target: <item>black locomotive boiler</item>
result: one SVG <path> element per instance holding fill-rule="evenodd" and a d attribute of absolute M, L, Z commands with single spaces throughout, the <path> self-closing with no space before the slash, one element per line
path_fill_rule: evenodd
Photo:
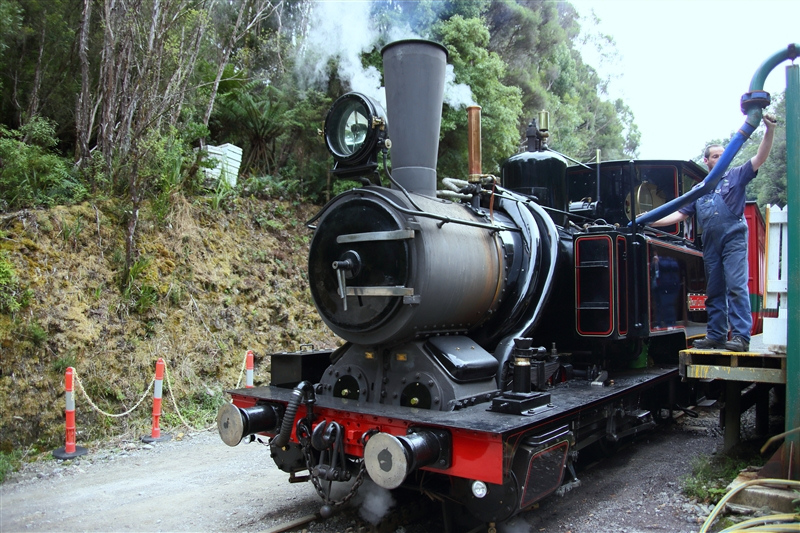
<path fill-rule="evenodd" d="M 695 328 L 704 331 L 704 271 L 691 219 L 664 232 L 628 226 L 635 215 L 678 196 L 706 174 L 691 161 L 616 162 L 568 167 L 565 159 L 546 148 L 546 122 L 534 120 L 528 130 L 528 150 L 506 160 L 500 179 L 480 173 L 478 108 L 470 108 L 470 163 L 466 180 L 444 179 L 451 190 L 437 192 L 436 166 L 447 52 L 440 44 L 414 40 L 394 42 L 382 49 L 388 114 L 368 96 L 350 92 L 334 102 L 326 120 L 325 138 L 336 161 L 334 174 L 362 179 L 364 186 L 336 196 L 309 224 L 315 229 L 308 264 L 311 293 L 323 321 L 346 342 L 336 350 L 273 354 L 271 385 L 230 391 L 232 399 L 217 415 L 221 439 L 231 446 L 246 438 L 268 439 L 273 460 L 294 481 L 311 480 L 325 502 L 324 512 L 353 495 L 367 476 L 384 489 L 408 488 L 441 495 L 444 501 L 462 505 L 483 522 L 503 521 L 559 489 L 579 484 L 573 466 L 580 450 L 595 442 L 612 443 L 655 426 L 657 416 L 676 405 L 677 352 Z M 337 501 L 330 488 L 344 483 L 348 495 Z M 384 162 L 391 153 L 391 171 Z"/>

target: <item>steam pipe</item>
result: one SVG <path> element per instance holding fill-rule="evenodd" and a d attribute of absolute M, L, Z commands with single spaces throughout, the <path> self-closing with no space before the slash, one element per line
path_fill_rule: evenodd
<path fill-rule="evenodd" d="M 762 109 L 769 104 L 769 97 L 768 93 L 756 94 L 763 90 L 764 81 L 771 70 L 780 63 L 787 59 L 793 60 L 798 56 L 799 44 L 790 44 L 787 48 L 773 55 L 758 68 L 751 81 L 750 91 L 742 96 L 742 111 L 747 117 L 744 124 L 734 135 L 714 167 L 699 186 L 686 193 L 647 213 L 636 218 L 635 225 L 645 225 L 660 219 L 699 199 L 713 190 L 744 143 L 760 124 L 762 117 Z M 628 226 L 634 226 L 633 220 Z"/>
<path fill-rule="evenodd" d="M 294 419 L 301 402 L 305 398 L 313 398 L 313 385 L 307 381 L 302 381 L 293 389 L 292 394 L 284 414 L 279 433 L 270 443 L 270 446 L 281 448 L 289 442 L 294 423 Z"/>
<path fill-rule="evenodd" d="M 536 267 L 543 271 L 547 267 L 544 280 L 530 285 L 522 290 L 523 295 L 517 305 L 527 304 L 534 295 L 537 288 L 541 286 L 541 292 L 535 305 L 529 305 L 527 313 L 514 322 L 520 325 L 500 340 L 493 354 L 499 363 L 499 371 L 497 377 L 499 388 L 503 389 L 508 373 L 508 364 L 515 346 L 514 338 L 531 337 L 532 332 L 542 315 L 545 304 L 549 301 L 552 291 L 558 253 L 559 236 L 557 227 L 550 216 L 537 203 L 520 201 L 519 196 L 509 191 L 502 190 L 513 196 L 522 207 L 519 212 L 521 219 L 518 224 L 524 224 L 531 229 L 538 228 L 537 220 L 542 223 L 541 234 L 531 235 L 535 242 L 528 242 L 528 248 L 531 254 L 527 268 L 527 272 L 534 272 Z M 548 253 L 547 259 L 535 254 L 534 250 Z M 538 265 L 539 260 L 545 261 L 542 265 Z"/>
<path fill-rule="evenodd" d="M 481 135 L 481 107 L 477 105 L 467 106 L 467 122 L 468 144 L 468 178 L 471 183 L 478 182 L 482 173 L 481 158 L 482 158 Z"/>

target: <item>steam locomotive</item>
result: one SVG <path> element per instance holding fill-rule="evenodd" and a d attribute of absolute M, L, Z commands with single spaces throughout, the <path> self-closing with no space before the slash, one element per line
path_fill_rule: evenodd
<path fill-rule="evenodd" d="M 232 402 L 220 408 L 217 420 L 222 441 L 232 446 L 247 438 L 269 439 L 273 461 L 295 481 L 311 481 L 324 501 L 323 516 L 355 494 L 366 476 L 385 489 L 409 488 L 440 495 L 487 523 L 505 521 L 546 496 L 580 484 L 574 467 L 580 451 L 595 442 L 610 444 L 649 429 L 677 404 L 677 354 L 691 335 L 705 332 L 705 277 L 698 233 L 692 218 L 663 231 L 636 226 L 635 216 L 677 197 L 705 176 L 706 171 L 691 161 L 627 161 L 568 166 L 565 158 L 547 148 L 548 118 L 542 114 L 527 127 L 527 150 L 505 160 L 499 178 L 480 172 L 480 107 L 468 109 L 470 158 L 466 180 L 444 179 L 449 190 L 437 192 L 436 166 L 447 54 L 441 45 L 421 39 L 393 42 L 382 50 L 388 114 L 373 99 L 358 93 L 345 94 L 332 105 L 325 122 L 325 139 L 335 160 L 334 175 L 362 180 L 364 186 L 336 196 L 308 223 L 314 230 L 308 264 L 311 293 L 322 320 L 346 342 L 335 350 L 272 354 L 271 385 L 230 391 Z M 344 498 L 334 498 L 337 483 L 346 488 Z"/>

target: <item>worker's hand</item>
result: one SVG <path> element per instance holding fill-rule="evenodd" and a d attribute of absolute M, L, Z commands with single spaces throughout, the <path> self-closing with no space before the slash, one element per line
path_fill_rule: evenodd
<path fill-rule="evenodd" d="M 777 123 L 777 119 L 774 115 L 769 113 L 765 113 L 762 118 L 764 123 L 767 128 L 767 129 L 771 129 L 775 127 Z"/>

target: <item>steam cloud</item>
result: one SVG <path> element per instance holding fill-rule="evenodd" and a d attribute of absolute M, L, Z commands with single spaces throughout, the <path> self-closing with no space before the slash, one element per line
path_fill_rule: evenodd
<path fill-rule="evenodd" d="M 447 63 L 446 70 L 444 96 L 444 102 L 451 107 L 456 109 L 472 105 L 476 105 L 474 101 L 471 89 L 468 85 L 455 83 L 455 75 L 453 66 Z"/>
<path fill-rule="evenodd" d="M 510 520 L 502 524 L 498 524 L 498 533 L 527 533 L 531 531 L 531 527 L 525 520 L 520 517 L 515 517 Z"/>
<path fill-rule="evenodd" d="M 306 88 L 319 86 L 328 81 L 328 63 L 334 59 L 338 60 L 340 77 L 349 89 L 366 95 L 376 100 L 385 108 L 385 92 L 381 84 L 381 73 L 372 66 L 365 68 L 361 65 L 360 55 L 377 47 L 381 36 L 370 19 L 371 2 L 339 1 L 326 0 L 312 3 L 308 35 L 298 61 L 298 78 Z M 447 64 L 444 101 L 452 107 L 457 108 L 474 104 L 470 87 L 464 84 L 456 84 L 452 65 Z M 407 22 L 389 28 L 385 36 L 386 43 L 404 39 L 422 38 Z"/>
<path fill-rule="evenodd" d="M 370 7 L 369 2 L 341 2 L 326 1 L 312 3 L 307 40 L 298 63 L 300 80 L 308 87 L 318 86 L 327 81 L 329 61 L 338 58 L 340 75 L 345 83 L 349 84 L 351 89 L 375 98 L 380 96 L 380 73 L 373 67 L 363 68 L 360 61 L 360 54 L 371 50 L 378 37 L 373 25 L 366 23 L 369 19 Z"/>
<path fill-rule="evenodd" d="M 365 520 L 376 526 L 395 504 L 395 501 L 390 491 L 379 486 L 367 479 L 360 489 L 358 495 L 360 499 L 359 515 Z"/>

